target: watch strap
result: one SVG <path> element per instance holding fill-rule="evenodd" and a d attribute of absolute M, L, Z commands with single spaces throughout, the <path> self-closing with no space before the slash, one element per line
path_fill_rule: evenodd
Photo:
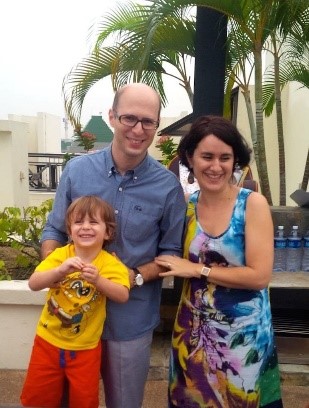
<path fill-rule="evenodd" d="M 142 273 L 140 271 L 138 268 L 132 268 L 133 272 L 134 272 L 135 276 Z"/>
<path fill-rule="evenodd" d="M 135 275 L 134 282 L 134 287 L 141 287 L 143 285 L 144 281 L 143 277 L 139 269 L 137 268 L 132 268 L 133 271 Z"/>

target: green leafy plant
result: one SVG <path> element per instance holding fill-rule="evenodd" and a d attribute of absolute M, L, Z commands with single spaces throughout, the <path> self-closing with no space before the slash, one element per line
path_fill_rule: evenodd
<path fill-rule="evenodd" d="M 161 151 L 162 155 L 162 162 L 164 165 L 168 165 L 172 159 L 176 156 L 177 152 L 177 148 L 178 146 L 173 140 L 170 136 L 164 135 L 162 135 L 157 142 L 155 146 L 157 148 Z"/>
<path fill-rule="evenodd" d="M 72 153 L 66 152 L 63 157 L 62 168 L 64 169 L 65 166 L 70 159 L 76 156 L 74 153 Z"/>
<path fill-rule="evenodd" d="M 31 206 L 22 210 L 16 207 L 6 207 L 0 214 L 0 246 L 9 247 L 16 251 L 16 257 L 14 260 L 15 267 L 21 271 L 23 279 L 27 279 L 29 274 L 40 261 L 40 237 L 48 215 L 52 208 L 53 198 L 45 201 L 39 206 Z M 9 274 L 7 266 L 3 260 L 0 260 L 0 278 Z"/>
<path fill-rule="evenodd" d="M 5 280 L 11 280 L 11 276 L 7 269 L 5 265 L 5 263 L 4 261 L 0 259 L 0 281 Z"/>
<path fill-rule="evenodd" d="M 78 146 L 82 147 L 87 153 L 91 150 L 93 149 L 96 138 L 96 136 L 90 132 L 82 131 L 80 125 L 78 125 L 75 130 L 74 139 L 78 144 Z"/>

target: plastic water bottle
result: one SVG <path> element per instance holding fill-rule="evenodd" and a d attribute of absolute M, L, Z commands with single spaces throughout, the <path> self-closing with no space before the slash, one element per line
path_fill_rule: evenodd
<path fill-rule="evenodd" d="M 274 238 L 274 260 L 273 271 L 279 272 L 284 271 L 286 271 L 286 257 L 287 249 L 286 251 L 287 243 L 287 239 L 285 236 L 284 230 L 284 226 L 281 225 L 277 227 Z"/>
<path fill-rule="evenodd" d="M 303 242 L 303 250 L 302 265 L 301 270 L 309 272 L 309 230 L 308 230 L 304 237 Z"/>
<path fill-rule="evenodd" d="M 299 236 L 298 226 L 293 226 L 291 231 L 288 237 L 287 238 L 287 249 L 286 270 L 292 272 L 299 271 L 301 270 L 302 256 L 302 239 L 300 235 Z"/>

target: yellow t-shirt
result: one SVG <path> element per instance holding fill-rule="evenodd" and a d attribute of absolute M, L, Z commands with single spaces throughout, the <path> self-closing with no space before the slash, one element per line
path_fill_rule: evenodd
<path fill-rule="evenodd" d="M 91 349 L 97 346 L 102 332 L 106 316 L 106 296 L 101 294 L 94 285 L 80 278 L 80 272 L 75 272 L 70 274 L 60 283 L 60 287 L 56 288 L 50 288 L 47 294 L 47 300 L 40 317 L 37 329 L 37 335 L 41 337 L 51 344 L 62 349 L 71 350 L 78 350 Z M 126 266 L 115 257 L 104 250 L 102 250 L 92 263 L 98 268 L 100 275 L 115 282 L 130 288 L 129 275 Z M 69 244 L 63 247 L 55 249 L 49 256 L 38 265 L 35 271 L 43 273 L 60 265 L 67 258 L 76 256 L 73 244 Z"/>

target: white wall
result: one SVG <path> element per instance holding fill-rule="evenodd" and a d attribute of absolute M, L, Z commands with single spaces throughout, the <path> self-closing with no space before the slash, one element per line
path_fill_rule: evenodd
<path fill-rule="evenodd" d="M 27 116 L 21 115 L 9 114 L 7 118 L 11 121 L 18 122 L 22 122 L 28 124 L 28 128 L 29 130 L 27 136 L 28 148 L 27 152 L 38 152 L 37 133 L 37 118 L 33 116 Z"/>
<path fill-rule="evenodd" d="M 61 153 L 61 129 L 62 123 L 60 117 L 44 113 L 38 113 L 36 117 L 10 114 L 8 116 L 9 120 L 0 120 L 0 211 L 6 206 L 12 206 L 22 208 L 31 205 L 38 205 L 46 199 L 51 197 L 50 193 L 45 197 L 44 193 L 39 197 L 34 195 L 30 201 L 28 180 L 29 178 L 28 153 Z M 35 157 L 32 161 L 36 161 Z"/>
<path fill-rule="evenodd" d="M 0 369 L 27 369 L 37 325 L 41 311 L 45 302 L 46 294 L 46 290 L 35 292 L 31 291 L 28 287 L 28 281 L 0 281 L 0 291 L 1 295 L 0 308 L 0 325 L 2 334 L 0 337 Z"/>
<path fill-rule="evenodd" d="M 22 208 L 28 206 L 29 199 L 28 194 L 28 152 L 27 147 L 29 128 L 27 124 L 19 122 L 0 120 L 0 192 L 0 210 L 7 206 L 12 206 Z"/>
<path fill-rule="evenodd" d="M 39 206 L 45 201 L 49 199 L 54 199 L 55 197 L 55 192 L 41 192 L 29 191 L 29 206 Z"/>
<path fill-rule="evenodd" d="M 291 83 L 286 91 L 287 97 L 286 111 L 284 115 L 285 148 L 286 152 L 287 182 L 287 193 L 289 195 L 299 188 L 303 178 L 305 166 L 309 145 L 309 90 L 304 88 L 300 89 L 300 84 L 295 83 Z M 309 191 L 308 186 L 306 191 Z"/>
<path fill-rule="evenodd" d="M 37 113 L 37 126 L 38 148 L 37 153 L 61 153 L 61 127 L 62 125 L 61 118 L 57 116 L 45 113 Z"/>
<path fill-rule="evenodd" d="M 8 119 L 12 121 L 19 122 L 27 123 L 29 125 L 28 142 L 28 153 L 61 153 L 61 142 L 62 120 L 59 116 L 52 115 L 47 113 L 40 112 L 35 116 L 29 116 L 10 114 L 8 115 Z"/>

